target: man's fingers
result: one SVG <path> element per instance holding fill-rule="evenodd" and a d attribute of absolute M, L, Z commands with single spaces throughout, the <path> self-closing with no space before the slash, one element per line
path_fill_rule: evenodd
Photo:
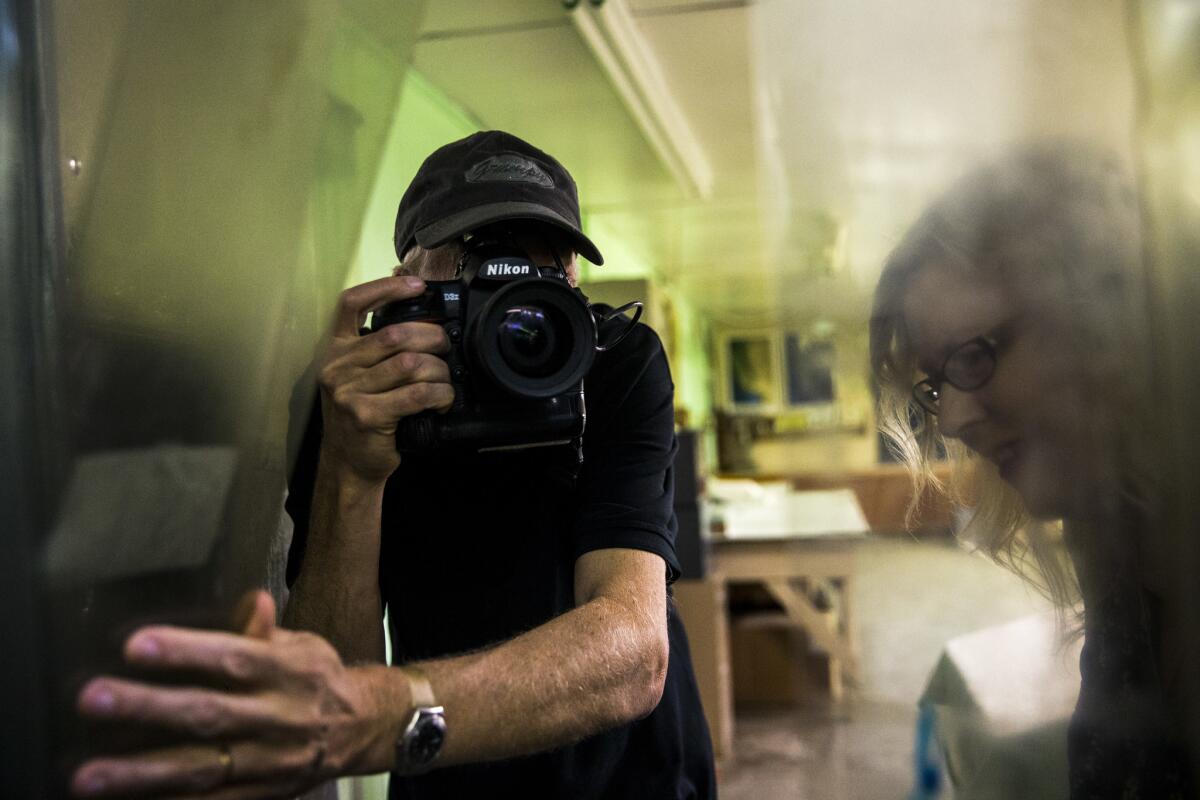
<path fill-rule="evenodd" d="M 428 410 L 444 411 L 449 409 L 455 398 L 454 388 L 449 383 L 435 383 L 426 382 L 407 385 L 387 392 L 374 394 L 364 394 L 359 399 L 359 417 L 362 425 L 381 429 L 396 425 L 396 420 Z"/>
<path fill-rule="evenodd" d="M 318 782 L 322 776 L 311 768 L 324 758 L 322 746 L 314 744 L 284 743 L 267 743 L 244 739 L 224 746 L 216 743 L 165 748 L 142 753 L 126 758 L 98 758 L 81 765 L 72 778 L 71 790 L 78 797 L 103 797 L 129 794 L 226 800 L 237 798 L 256 798 L 293 797 Z"/>
<path fill-rule="evenodd" d="M 336 337 L 348 337 L 356 335 L 368 311 L 380 307 L 388 302 L 416 297 L 424 291 L 425 283 L 418 278 L 409 276 L 403 277 L 389 276 L 346 289 L 340 296 L 335 316 L 333 332 Z"/>
<path fill-rule="evenodd" d="M 448 353 L 450 349 L 450 342 L 445 329 L 438 323 L 416 321 L 389 325 L 370 335 L 372 339 L 377 340 L 379 350 L 385 357 L 402 350 L 431 353 L 441 355 Z"/>
<path fill-rule="evenodd" d="M 72 777 L 71 792 L 80 797 L 98 797 L 121 796 L 135 793 L 139 795 L 173 793 L 203 794 L 220 788 L 228 780 L 228 768 L 218 745 L 173 747 L 138 754 L 136 758 L 106 758 L 94 759 L 80 766 Z"/>
<path fill-rule="evenodd" d="M 268 640 L 274 628 L 276 621 L 276 608 L 272 597 L 265 591 L 259 590 L 253 593 L 251 601 L 252 606 L 245 624 L 241 626 L 242 634 L 253 639 Z"/>
<path fill-rule="evenodd" d="M 277 656 L 273 648 L 263 640 L 230 633 L 180 628 L 169 626 L 150 626 L 137 631 L 125 642 L 124 653 L 128 663 L 152 669 L 198 671 L 242 683 L 256 683 L 273 675 L 279 666 Z"/>
<path fill-rule="evenodd" d="M 246 798 L 293 798 L 330 777 L 325 762 L 327 758 L 326 745 L 322 743 L 296 744 L 283 747 L 248 741 L 237 743 L 230 748 L 234 785 L 197 795 L 180 796 L 179 800 L 242 800 Z"/>
<path fill-rule="evenodd" d="M 438 324 L 419 322 L 412 322 L 388 326 L 370 335 L 336 343 L 329 359 L 322 368 L 318 376 L 319 383 L 326 392 L 333 393 L 346 384 L 352 381 L 365 369 L 370 369 L 402 352 L 421 353 L 443 355 L 449 352 L 450 344 L 445 332 Z"/>
<path fill-rule="evenodd" d="M 354 383 L 353 388 L 357 391 L 369 394 L 387 392 L 407 385 L 423 383 L 450 383 L 450 369 L 446 362 L 438 357 L 424 353 L 408 352 L 401 352 L 364 371 Z"/>
<path fill-rule="evenodd" d="M 269 702 L 261 696 L 235 694 L 191 687 L 170 687 L 154 686 L 121 679 L 104 677 L 92 680 L 79 695 L 80 711 L 93 718 L 114 722 L 131 722 L 162 727 L 203 739 L 222 738 L 260 733 L 291 733 L 305 729 L 306 719 L 292 719 L 287 704 Z"/>
<path fill-rule="evenodd" d="M 340 360 L 348 364 L 360 367 L 370 367 L 402 351 L 420 352 L 443 355 L 449 352 L 450 343 L 445 331 L 440 325 L 429 322 L 407 322 L 387 326 L 358 340 L 346 349 Z"/>

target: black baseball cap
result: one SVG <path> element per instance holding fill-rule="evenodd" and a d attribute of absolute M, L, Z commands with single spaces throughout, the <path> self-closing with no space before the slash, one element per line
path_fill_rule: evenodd
<path fill-rule="evenodd" d="M 486 225 L 508 220 L 526 220 L 546 223 L 564 232 L 578 253 L 599 266 L 604 260 L 598 249 L 582 232 L 576 184 L 568 172 L 557 160 L 519 138 L 503 131 L 483 131 L 443 146 L 427 157 L 401 199 L 396 220 L 394 243 L 399 259 L 415 244 L 430 250 Z"/>

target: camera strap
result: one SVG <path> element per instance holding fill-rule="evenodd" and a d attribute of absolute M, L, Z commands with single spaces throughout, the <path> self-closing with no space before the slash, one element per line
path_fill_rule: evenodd
<path fill-rule="evenodd" d="M 605 352 L 617 346 L 631 332 L 642 316 L 644 309 L 644 304 L 640 301 L 633 301 L 614 309 L 604 304 L 598 304 L 590 305 L 589 308 L 596 320 L 597 328 L 600 332 L 606 323 L 621 317 L 630 310 L 634 311 L 632 318 L 625 320 L 626 324 L 614 334 L 604 339 L 599 340 L 596 346 L 596 352 Z"/>

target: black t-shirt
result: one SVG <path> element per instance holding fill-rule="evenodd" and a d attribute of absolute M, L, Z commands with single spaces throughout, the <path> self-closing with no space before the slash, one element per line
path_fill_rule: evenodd
<path fill-rule="evenodd" d="M 453 457 L 407 454 L 386 487 L 383 508 L 380 585 L 388 609 L 394 663 L 458 654 L 508 640 L 574 608 L 574 563 L 580 555 L 597 549 L 627 548 L 653 552 L 665 560 L 664 580 L 671 581 L 680 573 L 674 547 L 676 524 L 673 509 L 673 385 L 658 336 L 639 324 L 621 344 L 598 356 L 585 382 L 587 417 L 581 466 L 571 448 L 561 447 Z M 552 751 L 518 759 L 440 769 L 419 777 L 392 777 L 390 798 L 458 798 L 519 796 L 534 798 L 715 798 L 712 751 L 682 626 L 671 601 L 667 604 L 670 659 L 662 701 L 648 717 Z M 303 555 L 319 437 L 319 419 L 309 428 L 295 469 L 287 507 L 296 525 L 287 572 L 293 581 Z"/>

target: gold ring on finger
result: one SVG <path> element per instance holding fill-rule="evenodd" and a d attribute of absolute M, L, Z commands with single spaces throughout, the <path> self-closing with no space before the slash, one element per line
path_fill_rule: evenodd
<path fill-rule="evenodd" d="M 222 783 L 228 783 L 232 781 L 234 774 L 234 761 L 230 746 L 225 743 L 221 743 L 218 747 L 218 761 L 223 771 L 222 776 Z"/>

